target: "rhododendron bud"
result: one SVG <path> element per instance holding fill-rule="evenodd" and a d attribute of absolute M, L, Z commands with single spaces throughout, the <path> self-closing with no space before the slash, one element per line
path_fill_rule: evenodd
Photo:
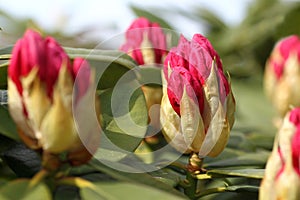
<path fill-rule="evenodd" d="M 126 42 L 121 46 L 120 50 L 121 50 L 129 54 L 139 65 L 150 64 L 159 64 L 163 63 L 163 60 L 167 52 L 166 41 L 166 37 L 161 28 L 157 23 L 152 23 L 147 19 L 142 17 L 135 20 L 126 31 Z"/>
<path fill-rule="evenodd" d="M 235 103 L 230 85 L 223 72 L 222 64 L 218 55 L 208 40 L 203 36 L 199 34 L 195 34 L 190 42 L 181 35 L 178 46 L 172 49 L 167 56 L 165 62 L 163 78 L 164 83 L 163 87 L 163 96 L 161 106 L 161 122 L 166 139 L 178 150 L 186 153 L 193 152 L 198 153 L 199 157 L 212 156 L 217 156 L 225 147 L 234 121 Z"/>
<path fill-rule="evenodd" d="M 281 116 L 284 116 L 291 106 L 300 106 L 300 94 L 298 88 L 300 84 L 300 40 L 298 36 L 292 35 L 281 40 L 277 43 L 272 52 L 269 58 L 266 63 L 264 82 L 265 90 L 267 95 L 270 99 Z"/>
<path fill-rule="evenodd" d="M 93 84 L 93 74 L 87 62 L 80 58 L 76 58 L 72 63 L 67 55 L 60 45 L 51 37 L 47 37 L 44 39 L 36 32 L 28 30 L 20 40 L 18 40 L 12 52 L 12 56 L 8 70 L 8 100 L 10 113 L 19 128 L 19 135 L 30 148 L 37 149 L 42 149 L 49 153 L 58 154 L 62 152 L 71 152 L 82 146 L 73 116 L 73 110 L 76 112 L 77 107 L 81 105 L 86 96 L 91 94 L 89 94 Z M 82 81 L 77 81 L 74 88 L 74 81 L 80 68 L 83 68 L 85 77 L 79 77 Z M 90 137 L 91 132 L 87 132 L 86 137 Z M 73 99 L 73 87 L 75 90 L 75 96 Z M 76 106 L 72 109 L 72 103 Z M 92 133 L 97 135 L 99 133 Z"/>
<path fill-rule="evenodd" d="M 264 179 L 262 181 L 259 194 L 259 199 L 264 200 L 282 199 L 291 200 L 296 200 L 300 199 L 300 133 L 300 108 L 295 108 L 286 114 L 282 125 L 278 132 L 274 143 L 273 150 L 268 160 L 266 167 Z"/>

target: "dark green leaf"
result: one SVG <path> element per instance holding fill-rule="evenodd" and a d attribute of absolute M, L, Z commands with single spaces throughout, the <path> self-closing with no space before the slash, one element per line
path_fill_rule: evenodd
<path fill-rule="evenodd" d="M 17 131 L 16 126 L 9 113 L 7 109 L 7 108 L 2 105 L 0 105 L 0 120 L 1 118 L 0 127 L 0 133 L 12 139 L 16 140 L 20 140 Z"/>
<path fill-rule="evenodd" d="M 21 144 L 15 143 L 17 144 L 13 145 L 8 149 L 6 149 L 3 153 L 2 151 L 1 157 L 7 164 L 16 174 L 17 176 L 22 177 L 31 177 L 41 169 L 41 159 L 37 154 L 36 152 L 28 148 L 23 144 L 19 143 Z"/>
<path fill-rule="evenodd" d="M 54 200 L 66 200 L 70 199 L 74 200 L 76 199 L 80 199 L 79 189 L 77 187 L 68 185 L 61 185 L 57 187 L 54 192 L 53 197 Z"/>
<path fill-rule="evenodd" d="M 269 152 L 261 151 L 263 152 L 250 153 L 232 158 L 221 160 L 214 162 L 206 163 L 205 162 L 204 167 L 209 168 L 214 168 L 233 167 L 240 167 L 247 166 L 260 167 L 260 168 L 264 167 L 266 163 L 269 156 Z"/>

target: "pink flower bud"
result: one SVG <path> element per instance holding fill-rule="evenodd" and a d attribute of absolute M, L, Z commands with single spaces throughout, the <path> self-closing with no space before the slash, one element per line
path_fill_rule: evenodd
<path fill-rule="evenodd" d="M 163 63 L 163 59 L 167 52 L 166 41 L 166 37 L 161 28 L 157 23 L 152 23 L 147 19 L 142 17 L 133 21 L 133 22 L 127 30 L 126 33 L 126 42 L 121 46 L 120 50 L 121 50 L 129 54 L 139 65 L 150 64 L 159 64 Z"/>
<path fill-rule="evenodd" d="M 280 199 L 295 200 L 300 198 L 300 170 L 299 166 L 300 158 L 300 108 L 296 108 L 286 114 L 282 125 L 277 134 L 274 144 L 273 150 L 268 160 L 266 167 L 265 175 L 263 180 L 261 184 L 259 196 L 261 200 L 274 199 Z"/>
<path fill-rule="evenodd" d="M 213 48 L 210 42 L 203 35 L 195 34 L 190 42 L 181 35 L 178 46 L 172 49 L 167 56 L 165 62 L 163 80 L 164 78 L 164 93 L 161 105 L 161 121 L 163 128 L 163 132 L 167 140 L 177 149 L 182 152 L 198 152 L 200 157 L 209 156 L 217 156 L 224 148 L 227 143 L 229 133 L 234 121 L 235 102 L 228 82 L 223 72 L 223 68 L 219 56 Z"/>
<path fill-rule="evenodd" d="M 87 95 L 91 89 L 93 78 L 90 67 L 86 61 L 80 58 L 76 58 L 72 64 L 68 56 L 59 44 L 53 38 L 49 37 L 43 38 L 36 32 L 28 30 L 20 40 L 18 40 L 13 50 L 8 71 L 8 95 L 9 109 L 10 113 L 20 130 L 19 133 L 21 137 L 28 146 L 35 149 L 42 148 L 45 152 L 57 154 L 66 151 L 73 151 L 82 145 L 80 138 L 79 140 L 77 129 L 74 121 L 72 105 L 73 99 L 73 86 L 75 89 L 75 111 Z M 78 72 L 81 67 L 83 72 L 81 76 L 74 87 L 74 82 Z"/>
<path fill-rule="evenodd" d="M 277 43 L 272 52 L 269 58 L 266 63 L 264 82 L 265 90 L 267 95 L 270 99 L 281 116 L 284 116 L 291 106 L 300 106 L 300 95 L 298 91 L 298 86 L 300 83 L 300 40 L 298 36 L 294 35 L 284 38 Z"/>

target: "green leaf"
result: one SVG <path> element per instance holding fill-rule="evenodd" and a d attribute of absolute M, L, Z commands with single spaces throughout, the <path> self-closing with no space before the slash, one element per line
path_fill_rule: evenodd
<path fill-rule="evenodd" d="M 139 88 L 135 89 L 131 88 L 137 83 L 132 83 L 136 81 L 134 79 L 133 82 L 129 83 L 122 84 L 122 88 L 116 89 L 117 87 L 113 89 L 109 89 L 105 91 L 100 94 L 102 121 L 102 127 L 105 134 L 112 143 L 118 147 L 127 151 L 133 152 L 141 142 L 143 138 L 146 133 L 148 120 L 148 116 L 146 104 L 142 90 Z M 102 144 L 100 145 L 101 147 L 106 146 L 102 143 L 107 142 L 107 140 L 101 140 Z M 127 94 L 131 91 L 134 92 L 131 94 Z"/>
<path fill-rule="evenodd" d="M 143 66 L 139 66 L 138 71 L 139 71 L 139 75 L 138 79 L 142 85 L 146 85 L 153 86 L 161 87 L 162 85 L 162 79 L 161 77 L 162 69 L 160 66 L 144 65 Z"/>
<path fill-rule="evenodd" d="M 81 189 L 80 194 L 81 192 L 81 196 L 84 200 L 95 199 L 105 199 L 109 200 L 126 199 L 137 200 L 144 199 L 142 200 L 163 199 L 172 199 L 176 200 L 183 199 L 187 199 L 185 198 L 179 197 L 175 195 L 148 186 L 135 184 L 126 182 L 121 182 L 123 183 L 95 183 L 96 187 L 92 189 L 90 188 L 85 188 Z"/>
<path fill-rule="evenodd" d="M 264 169 L 215 169 L 213 170 L 209 170 L 208 169 L 207 174 L 213 177 L 225 177 L 229 176 L 238 177 L 244 177 L 249 178 L 262 179 L 264 176 Z"/>
<path fill-rule="evenodd" d="M 118 180 L 123 181 L 137 183 L 150 186 L 161 190 L 169 192 L 178 196 L 179 196 L 183 197 L 184 195 L 178 191 L 168 184 L 167 184 L 163 181 L 161 181 L 147 173 L 128 173 L 118 170 L 112 168 L 108 166 L 103 164 L 96 160 L 92 160 L 90 163 L 93 167 L 101 172 L 105 173 Z"/>
<path fill-rule="evenodd" d="M 32 187 L 30 187 L 30 180 L 24 179 L 17 179 L 19 180 L 12 181 L 8 183 L 0 189 L 0 199 L 7 200 L 14 200 L 18 199 L 27 200 L 37 199 L 50 200 L 52 199 L 49 190 L 45 184 L 41 182 L 36 185 Z"/>
<path fill-rule="evenodd" d="M 233 185 L 235 186 L 220 187 L 216 188 L 212 188 L 205 190 L 199 192 L 196 196 L 200 199 L 205 196 L 208 195 L 210 195 L 216 193 L 230 192 L 243 193 L 247 193 L 249 196 L 249 193 L 258 193 L 259 189 L 259 187 L 258 186 L 246 185 Z"/>
<path fill-rule="evenodd" d="M 17 132 L 16 126 L 9 113 L 7 109 L 2 105 L 0 105 L 0 120 L 1 118 L 0 127 L 0 132 L 1 134 L 6 136 L 12 139 L 17 140 L 19 141 L 20 139 Z"/>
<path fill-rule="evenodd" d="M 247 166 L 260 167 L 260 168 L 264 167 L 266 163 L 269 156 L 269 152 L 263 151 L 260 152 L 250 153 L 232 158 L 225 159 L 216 161 L 216 162 L 205 163 L 204 166 L 206 168 L 215 168 L 234 167 L 243 167 Z"/>

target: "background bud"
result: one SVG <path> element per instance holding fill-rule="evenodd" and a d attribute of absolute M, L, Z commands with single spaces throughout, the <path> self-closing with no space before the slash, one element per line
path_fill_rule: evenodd
<path fill-rule="evenodd" d="M 157 23 L 153 23 L 143 17 L 134 20 L 126 32 L 126 42 L 121 46 L 120 50 L 121 50 L 129 54 L 139 65 L 150 64 L 159 64 L 163 63 L 163 60 L 167 52 L 166 41 L 166 37 L 161 28 Z"/>
<path fill-rule="evenodd" d="M 272 52 L 269 58 L 266 63 L 264 82 L 265 91 L 267 95 L 274 105 L 280 115 L 283 117 L 290 108 L 290 106 L 300 106 L 300 94 L 298 90 L 298 86 L 300 85 L 300 41 L 299 36 L 293 35 L 288 37 L 284 38 L 277 43 Z"/>
<path fill-rule="evenodd" d="M 265 175 L 262 181 L 259 194 L 259 199 L 264 200 L 278 199 L 295 200 L 300 198 L 300 170 L 299 166 L 300 152 L 300 108 L 295 108 L 287 114 L 279 131 L 276 137 L 274 144 L 273 150 L 268 160 L 266 167 Z"/>
<path fill-rule="evenodd" d="M 165 61 L 163 81 L 164 92 L 161 106 L 161 121 L 163 128 L 163 132 L 167 140 L 178 150 L 182 152 L 197 152 L 200 157 L 209 156 L 217 156 L 226 146 L 230 130 L 234 121 L 235 102 L 231 90 L 230 85 L 223 72 L 222 64 L 219 57 L 208 40 L 200 34 L 195 34 L 190 42 L 181 35 L 178 46 L 172 49 L 167 56 Z"/>

